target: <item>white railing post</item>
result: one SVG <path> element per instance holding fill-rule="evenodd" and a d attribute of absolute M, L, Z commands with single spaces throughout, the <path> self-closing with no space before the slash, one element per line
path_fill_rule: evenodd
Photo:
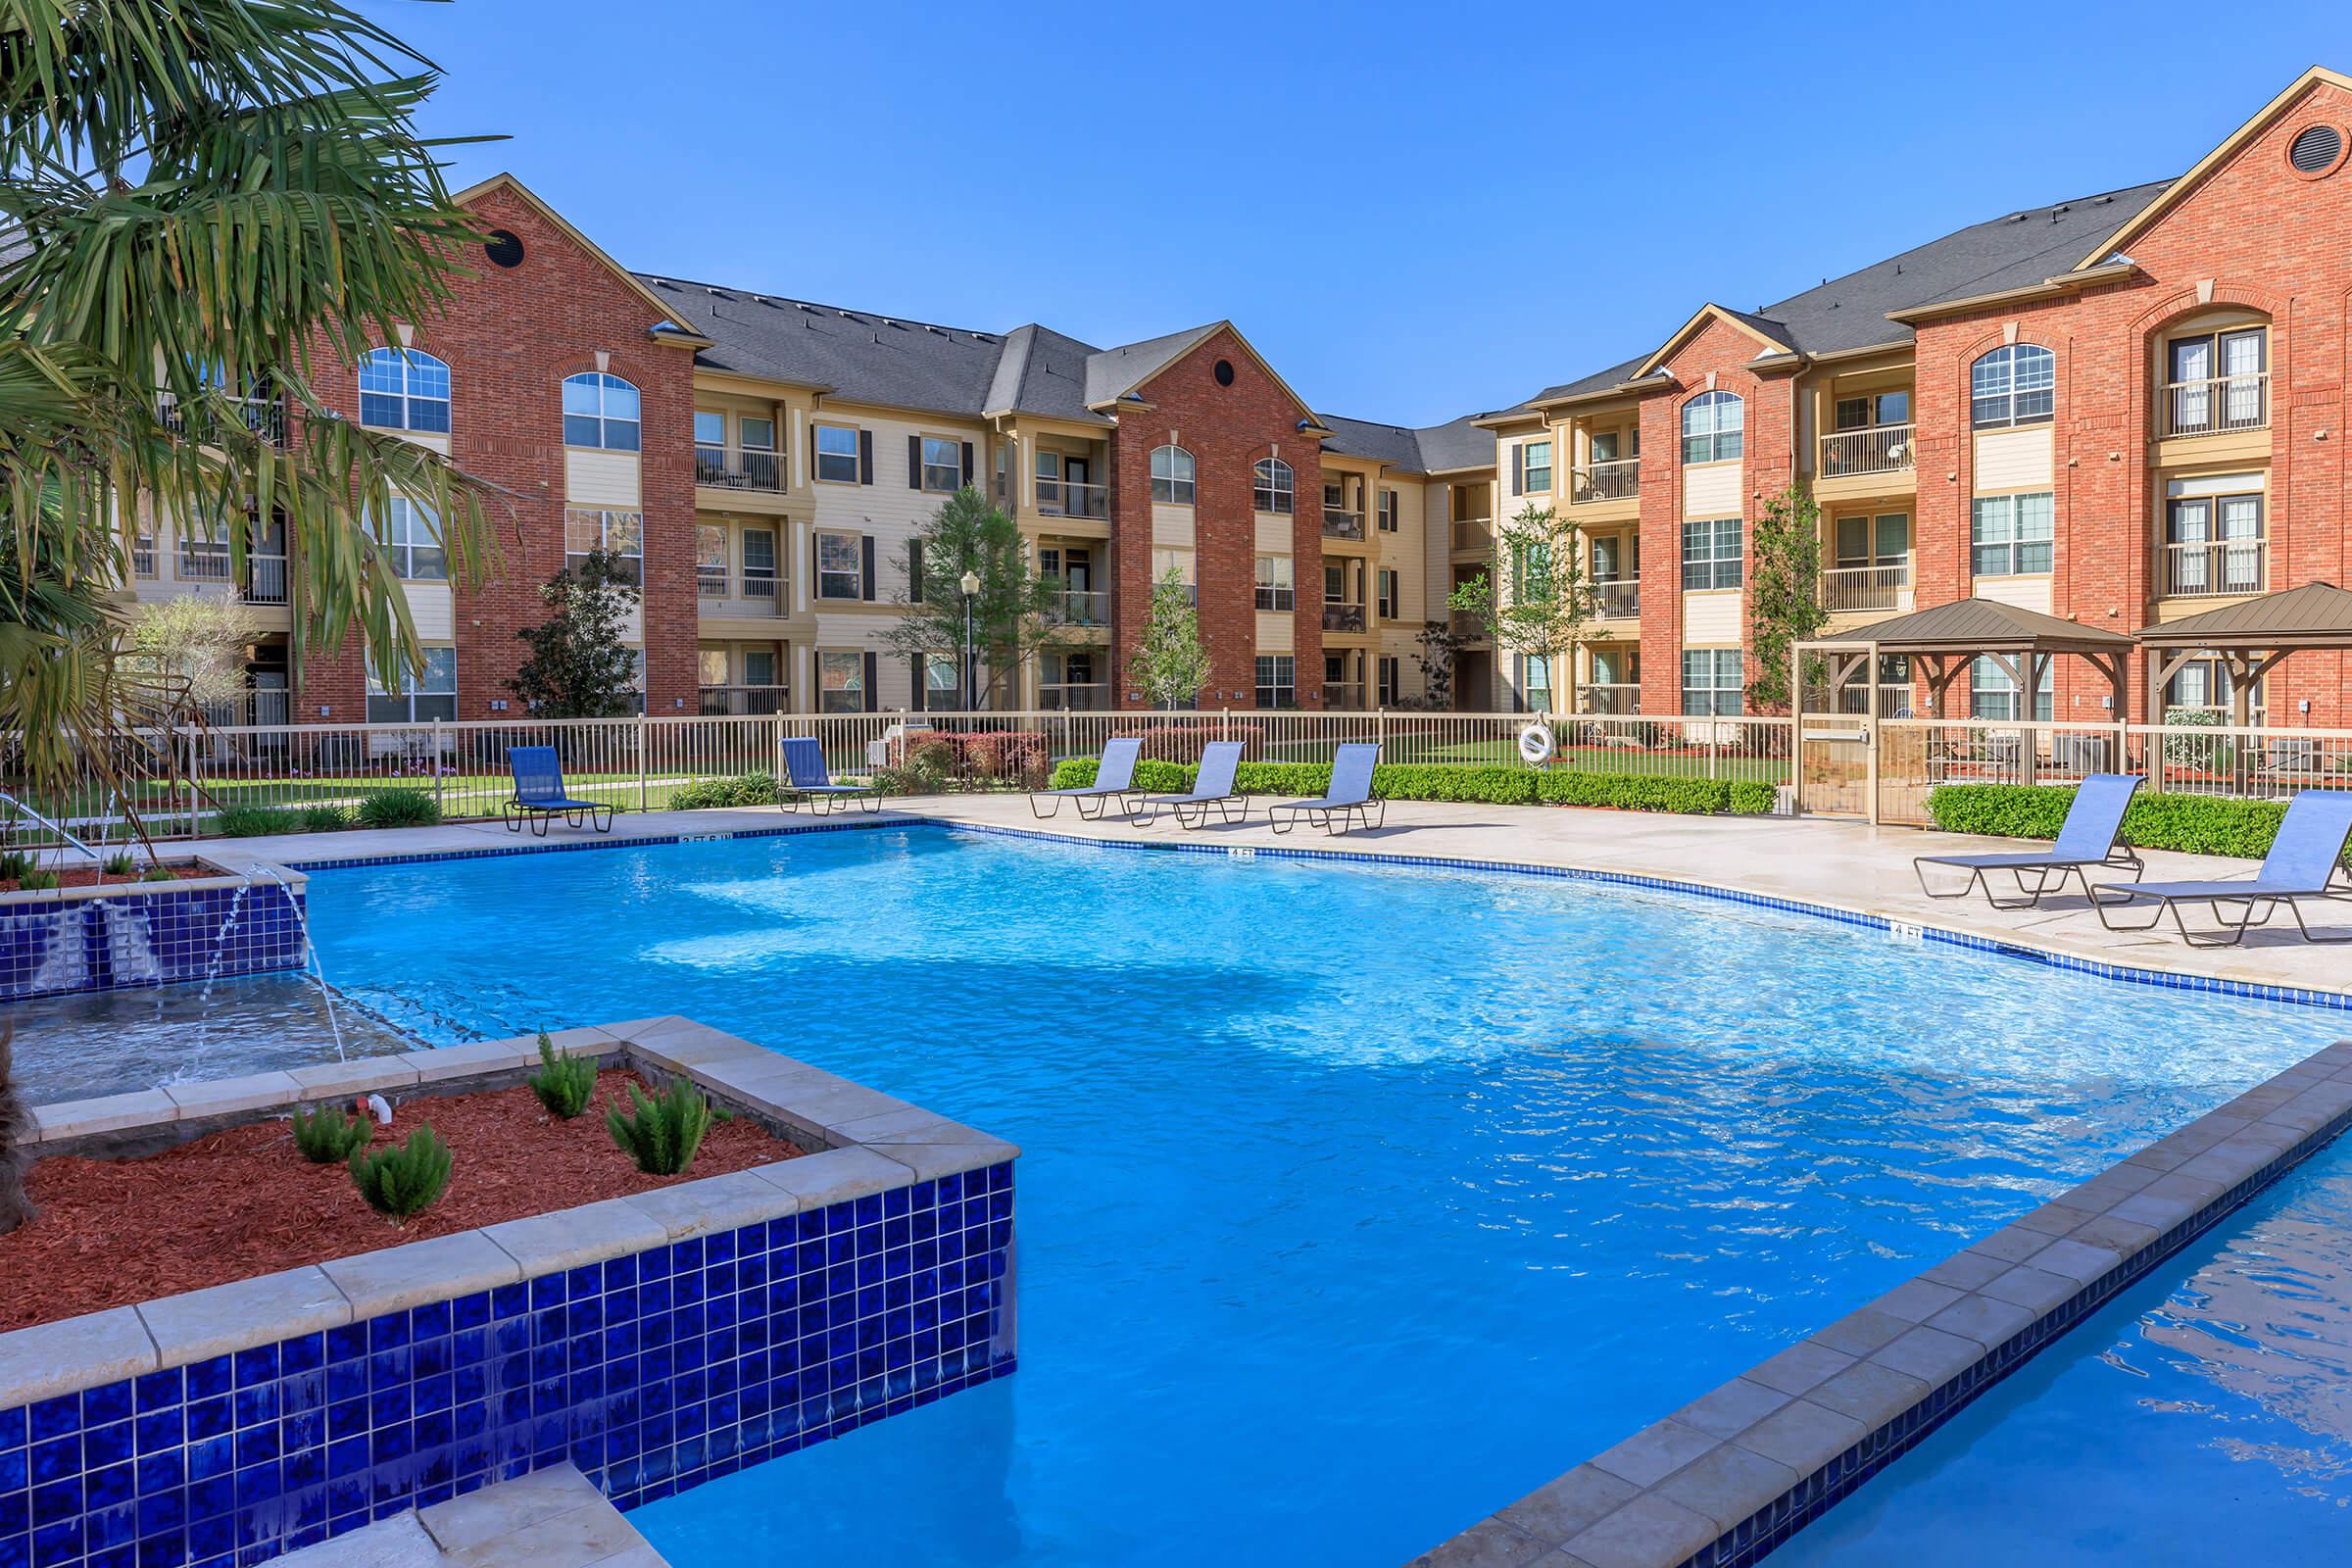
<path fill-rule="evenodd" d="M 444 764 L 442 720 L 436 715 L 432 720 L 430 764 L 433 770 L 434 798 L 437 816 L 446 815 L 445 783 L 447 774 Z"/>
<path fill-rule="evenodd" d="M 638 808 L 640 812 L 647 810 L 649 799 L 647 758 L 647 721 L 645 715 L 639 714 L 636 720 L 636 742 L 638 784 Z"/>

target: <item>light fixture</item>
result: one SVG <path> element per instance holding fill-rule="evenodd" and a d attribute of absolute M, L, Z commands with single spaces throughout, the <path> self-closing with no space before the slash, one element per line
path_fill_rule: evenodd
<path fill-rule="evenodd" d="M 967 569 L 960 579 L 961 592 L 966 596 L 974 596 L 980 591 L 981 581 L 977 572 Z"/>

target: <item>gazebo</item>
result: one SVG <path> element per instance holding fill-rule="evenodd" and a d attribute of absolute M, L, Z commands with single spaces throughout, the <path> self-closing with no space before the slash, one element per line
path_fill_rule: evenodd
<path fill-rule="evenodd" d="M 2113 690 L 2115 722 L 2125 718 L 2129 658 L 2135 645 L 2129 636 L 1995 601 L 1972 597 L 1864 625 L 1840 635 L 1813 640 L 1798 649 L 1799 660 L 1809 656 L 1830 661 L 1829 690 L 1834 694 L 1878 657 L 1901 657 L 1911 660 L 1928 686 L 1934 712 L 1941 714 L 1948 692 L 1979 657 L 1994 660 L 2011 677 L 2030 715 L 2032 699 L 2052 660 L 2063 655 L 2082 658 L 2107 676 Z M 1876 691 L 1876 671 L 1870 668 L 1872 690 Z"/>
<path fill-rule="evenodd" d="M 2320 651 L 2352 652 L 2352 592 L 2320 581 L 2270 593 L 2177 621 L 2147 627 L 2137 636 L 2138 645 L 2146 650 L 2151 721 L 2162 721 L 2162 692 L 2185 664 L 2207 656 L 2219 660 L 2231 676 L 2231 727 L 2249 728 L 2251 691 L 2267 673 L 2294 653 Z"/>

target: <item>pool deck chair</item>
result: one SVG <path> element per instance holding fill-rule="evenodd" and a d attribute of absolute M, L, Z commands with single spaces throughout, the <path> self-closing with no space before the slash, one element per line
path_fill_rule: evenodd
<path fill-rule="evenodd" d="M 2318 935 L 2306 924 L 2298 901 L 2317 898 L 2352 906 L 2352 875 L 2338 885 L 2345 846 L 2352 840 L 2352 792 L 2306 790 L 2293 797 L 2268 855 L 2253 879 L 2099 886 L 2091 895 L 2094 906 L 2109 930 L 2145 931 L 2158 924 L 2169 907 L 2184 942 L 2197 947 L 2238 946 L 2251 925 L 2265 925 L 2281 904 L 2292 913 L 2305 942 L 2352 943 L 2352 930 L 2339 935 Z M 2182 903 L 2211 904 L 2220 930 L 2204 934 L 2191 933 L 2179 911 Z M 2150 921 L 2139 925 L 2117 925 L 2107 911 L 2140 900 L 2155 904 Z M 2243 912 L 2232 925 L 2224 905 L 2243 905 Z"/>
<path fill-rule="evenodd" d="M 610 831 L 617 807 L 610 803 L 573 799 L 566 794 L 557 749 L 551 746 L 510 747 L 509 759 L 514 786 L 513 795 L 502 806 L 501 815 L 510 831 L 520 832 L 527 821 L 536 836 L 546 836 L 550 817 L 561 815 L 574 829 L 587 824 L 599 832 Z"/>
<path fill-rule="evenodd" d="M 1063 800 L 1073 801 L 1082 819 L 1100 820 L 1115 802 L 1123 814 L 1132 814 L 1141 792 L 1133 783 L 1133 775 L 1140 757 L 1141 738 L 1112 738 L 1105 745 L 1092 785 L 1032 792 L 1029 798 L 1034 816 L 1041 820 L 1056 815 Z"/>
<path fill-rule="evenodd" d="M 1181 827 L 1190 830 L 1204 826 L 1212 808 L 1227 824 L 1247 819 L 1247 797 L 1237 792 L 1235 783 L 1243 749 L 1242 742 L 1223 741 L 1208 743 L 1204 748 L 1193 789 L 1189 794 L 1144 796 L 1138 805 L 1137 819 L 1145 824 L 1154 820 L 1161 808 L 1172 811 Z"/>
<path fill-rule="evenodd" d="M 880 810 L 881 791 L 870 785 L 838 784 L 831 781 L 819 741 L 813 737 L 786 737 L 780 742 L 785 777 L 779 781 L 778 804 L 783 810 L 795 811 L 804 804 L 819 814 L 858 804 L 870 812 Z"/>
<path fill-rule="evenodd" d="M 1923 893 L 1932 898 L 1957 900 L 1980 888 L 1995 908 L 2036 907 L 2042 896 L 2060 890 L 2071 873 L 2081 884 L 2085 898 L 2094 898 L 2086 873 L 2093 868 L 2130 869 L 2135 882 L 2144 870 L 2144 862 L 2122 839 L 2121 830 L 2128 808 L 2142 778 L 2136 775 L 2091 774 L 2078 788 L 2053 848 L 2047 851 L 1915 857 L 1915 868 Z M 1967 871 L 1967 880 L 1954 890 L 1937 893 L 1930 884 L 1927 866 Z M 2004 899 L 1994 895 L 1988 872 L 2011 872 L 2023 897 Z"/>
<path fill-rule="evenodd" d="M 1317 800 L 1277 803 L 1269 808 L 1269 822 L 1276 835 L 1287 833 L 1301 820 L 1312 822 L 1336 836 L 1357 821 L 1368 830 L 1385 822 L 1385 801 L 1372 799 L 1373 780 L 1380 750 L 1378 743 L 1348 743 L 1338 746 L 1326 795 Z"/>

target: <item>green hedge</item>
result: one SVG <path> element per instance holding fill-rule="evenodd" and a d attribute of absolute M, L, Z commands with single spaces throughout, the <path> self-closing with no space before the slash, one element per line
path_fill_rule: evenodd
<path fill-rule="evenodd" d="M 2143 791 L 2134 797 L 2124 823 L 2124 836 L 2133 847 L 2259 859 L 2268 853 L 2286 808 L 2283 804 Z M 1972 784 L 1939 786 L 1930 794 L 1930 813 L 1936 827 L 1952 832 L 2054 841 L 2075 794 L 2072 788 L 2054 786 Z"/>
<path fill-rule="evenodd" d="M 1521 767 L 1431 764 L 1382 764 L 1374 772 L 1376 798 L 1487 804 L 1581 806 L 1691 814 L 1764 814 L 1776 808 L 1775 787 L 1759 782 L 1658 777 Z M 1245 794 L 1306 798 L 1322 796 L 1329 786 L 1330 764 L 1299 762 L 1244 762 L 1237 772 L 1237 787 Z M 1196 765 L 1144 760 L 1136 765 L 1136 787 L 1158 794 L 1189 791 L 1198 770 Z M 1054 788 L 1079 788 L 1093 783 L 1098 765 L 1095 759 L 1065 759 L 1054 767 Z"/>
<path fill-rule="evenodd" d="M 699 809 L 777 804 L 777 782 L 770 773 L 755 772 L 732 778 L 700 780 L 676 787 L 669 796 L 666 809 Z"/>

